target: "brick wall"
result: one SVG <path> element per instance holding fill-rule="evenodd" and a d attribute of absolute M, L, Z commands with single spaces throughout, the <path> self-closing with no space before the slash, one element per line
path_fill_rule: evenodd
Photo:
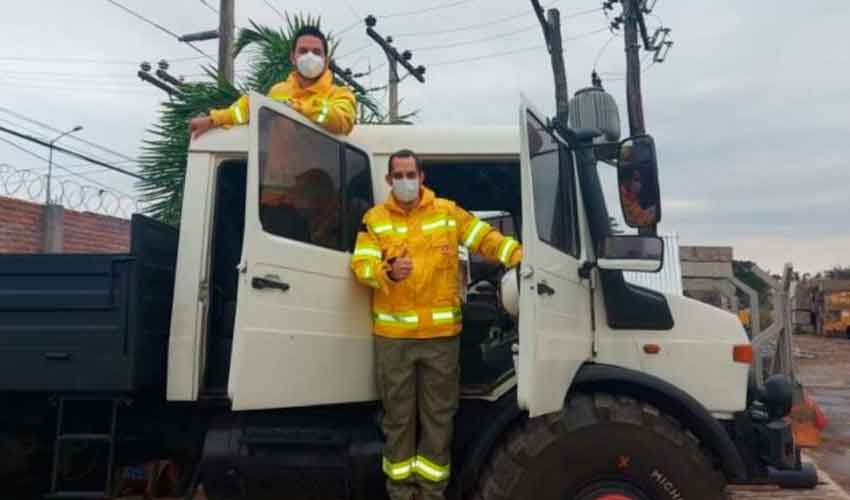
<path fill-rule="evenodd" d="M 0 197 L 0 253 L 38 253 L 42 251 L 43 245 L 42 231 L 43 227 L 43 207 L 37 204 L 6 197 Z"/>
<path fill-rule="evenodd" d="M 129 253 L 130 239 L 130 221 L 123 219 L 87 212 L 64 210 L 64 230 L 63 253 Z M 43 251 L 43 205 L 6 197 L 0 197 L 0 253 L 39 253 Z"/>

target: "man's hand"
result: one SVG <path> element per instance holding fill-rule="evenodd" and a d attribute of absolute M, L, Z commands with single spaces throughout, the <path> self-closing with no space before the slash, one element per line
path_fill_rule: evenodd
<path fill-rule="evenodd" d="M 193 139 L 195 139 L 210 129 L 214 127 L 214 124 L 212 118 L 208 116 L 200 116 L 193 119 L 189 121 L 189 129 Z"/>
<path fill-rule="evenodd" d="M 408 255 L 406 248 L 401 255 L 392 262 L 392 268 L 390 274 L 390 278 L 395 281 L 401 281 L 409 277 L 413 269 L 413 264 L 412 260 Z"/>

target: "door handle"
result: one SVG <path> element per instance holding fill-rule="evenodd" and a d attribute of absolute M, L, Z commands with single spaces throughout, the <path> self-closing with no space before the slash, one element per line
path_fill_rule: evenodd
<path fill-rule="evenodd" d="M 555 294 L 555 290 L 544 281 L 542 281 L 537 284 L 537 291 L 538 295 L 546 295 L 550 296 Z"/>
<path fill-rule="evenodd" d="M 288 291 L 290 288 L 290 284 L 280 281 L 275 277 L 267 276 L 265 277 L 253 277 L 251 283 L 253 288 L 260 290 L 265 289 L 277 289 L 284 292 Z"/>

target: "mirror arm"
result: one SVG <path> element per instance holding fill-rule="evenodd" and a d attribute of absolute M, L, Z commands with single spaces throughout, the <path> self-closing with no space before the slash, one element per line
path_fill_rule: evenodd
<path fill-rule="evenodd" d="M 592 275 L 592 271 L 599 266 L 596 261 L 585 261 L 579 269 L 578 272 L 580 278 L 584 280 L 590 280 Z"/>

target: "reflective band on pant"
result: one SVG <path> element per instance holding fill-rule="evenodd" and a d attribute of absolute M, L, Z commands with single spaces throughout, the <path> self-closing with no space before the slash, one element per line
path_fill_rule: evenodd
<path fill-rule="evenodd" d="M 395 226 L 395 232 L 399 234 L 405 234 L 409 231 L 408 230 L 407 226 L 399 225 L 397 226 Z"/>
<path fill-rule="evenodd" d="M 417 328 L 419 323 L 417 312 L 399 313 L 389 313 L 377 311 L 374 311 L 373 316 L 375 323 L 391 326 L 397 326 L 405 328 Z"/>
<path fill-rule="evenodd" d="M 383 471 L 391 480 L 400 480 L 407 479 L 411 475 L 414 465 L 415 457 L 401 462 L 395 463 L 391 462 L 385 457 L 383 457 Z"/>
<path fill-rule="evenodd" d="M 483 239 L 486 234 L 486 230 L 489 226 L 488 224 L 480 220 L 476 219 L 476 222 L 470 226 L 463 238 L 463 245 L 471 250 L 475 251 Z"/>
<path fill-rule="evenodd" d="M 322 125 L 326 120 L 328 115 L 329 109 L 329 105 L 326 99 L 322 101 L 322 107 L 321 111 L 315 120 Z"/>
<path fill-rule="evenodd" d="M 504 265 L 508 265 L 510 261 L 511 256 L 514 250 L 518 246 L 518 242 L 514 239 L 510 237 L 506 237 L 501 243 L 498 252 L 498 258 Z"/>
<path fill-rule="evenodd" d="M 232 111 L 233 110 L 235 122 L 238 124 L 242 124 L 246 122 L 246 121 L 241 110 L 239 105 L 238 102 L 231 106 Z"/>
<path fill-rule="evenodd" d="M 435 325 L 456 324 L 461 323 L 462 316 L 459 308 L 435 308 L 432 313 L 432 321 Z"/>
<path fill-rule="evenodd" d="M 449 479 L 450 473 L 450 465 L 440 466 L 420 455 L 417 455 L 412 464 L 414 472 L 426 479 L 433 482 L 441 482 Z"/>

